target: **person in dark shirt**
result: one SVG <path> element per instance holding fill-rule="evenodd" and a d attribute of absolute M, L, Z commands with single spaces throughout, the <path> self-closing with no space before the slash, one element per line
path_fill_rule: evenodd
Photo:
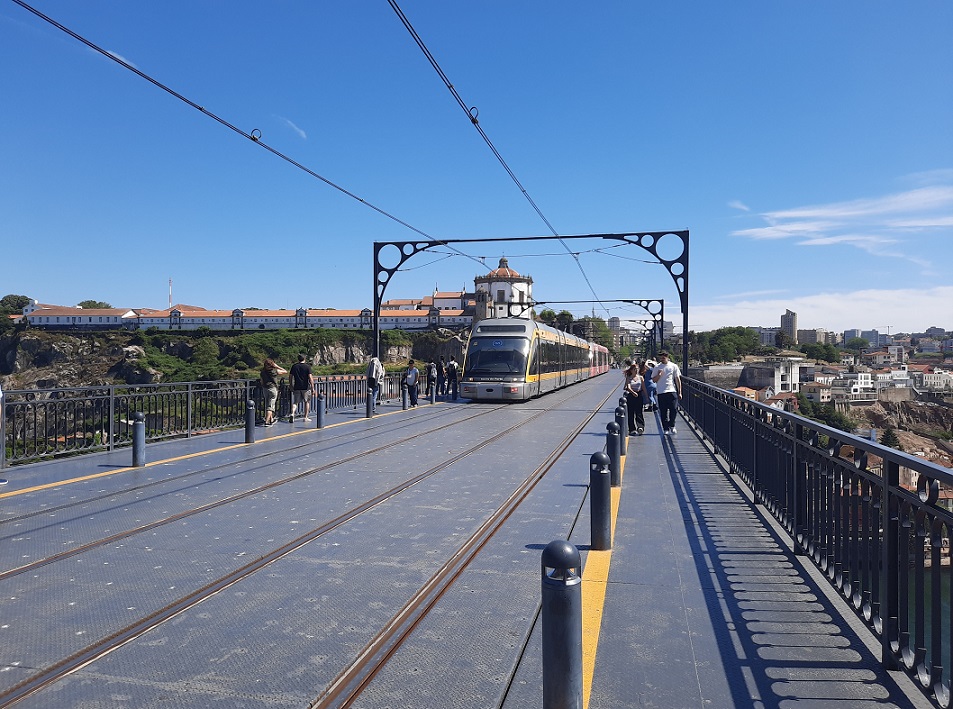
<path fill-rule="evenodd" d="M 458 365 L 454 356 L 450 356 L 449 361 L 446 366 L 446 372 L 447 388 L 450 395 L 453 400 L 458 399 Z"/>
<path fill-rule="evenodd" d="M 309 414 L 310 400 L 314 385 L 314 381 L 311 368 L 305 361 L 305 355 L 299 354 L 297 363 L 291 367 L 292 393 L 292 417 L 296 412 L 299 404 L 303 404 L 304 418 L 304 422 L 310 422 Z"/>

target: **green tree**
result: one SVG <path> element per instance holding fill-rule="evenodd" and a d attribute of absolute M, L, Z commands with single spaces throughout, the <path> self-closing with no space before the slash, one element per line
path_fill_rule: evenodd
<path fill-rule="evenodd" d="M 869 341 L 863 338 L 856 337 L 849 340 L 844 344 L 846 349 L 857 352 L 870 347 Z"/>
<path fill-rule="evenodd" d="M 555 324 L 557 315 L 551 308 L 545 308 L 538 314 L 537 318 L 539 321 L 551 326 Z"/>
<path fill-rule="evenodd" d="M 28 296 L 9 294 L 0 299 L 0 334 L 6 333 L 14 329 L 15 325 L 11 316 L 18 316 L 22 314 L 23 308 L 30 304 L 31 300 Z"/>
<path fill-rule="evenodd" d="M 106 302 L 93 300 L 85 300 L 78 303 L 78 307 L 84 309 L 109 309 L 113 307 L 112 305 Z"/>
<path fill-rule="evenodd" d="M 704 363 L 720 361 L 732 361 L 749 354 L 755 354 L 761 350 L 760 339 L 756 331 L 750 328 L 740 327 L 726 327 L 714 331 L 697 333 L 692 330 L 689 334 L 689 340 L 693 357 Z"/>
<path fill-rule="evenodd" d="M 588 323 L 592 333 L 592 341 L 602 345 L 611 351 L 616 351 L 618 347 L 617 343 L 613 341 L 613 335 L 606 322 L 602 318 L 596 317 L 586 317 L 581 320 Z"/>
<path fill-rule="evenodd" d="M 775 344 L 780 349 L 789 349 L 794 345 L 794 341 L 792 337 L 786 333 L 778 331 L 775 336 Z"/>
<path fill-rule="evenodd" d="M 566 310 L 562 310 L 556 316 L 554 326 L 559 329 L 569 331 L 574 320 L 572 313 Z"/>
<path fill-rule="evenodd" d="M 800 415 L 809 418 L 815 418 L 814 406 L 810 399 L 809 399 L 802 393 L 798 391 L 797 396 L 799 407 L 798 411 Z"/>
<path fill-rule="evenodd" d="M 9 314 L 14 313 L 21 313 L 24 308 L 32 302 L 32 299 L 24 295 L 9 294 L 4 296 L 0 300 L 0 309 Z"/>
<path fill-rule="evenodd" d="M 829 426 L 849 433 L 853 432 L 855 427 L 852 419 L 848 416 L 836 410 L 834 404 L 825 404 L 819 407 L 815 407 L 815 419 Z"/>
<path fill-rule="evenodd" d="M 903 450 L 898 436 L 895 430 L 892 426 L 887 426 L 881 435 L 880 443 L 885 446 L 899 450 Z"/>

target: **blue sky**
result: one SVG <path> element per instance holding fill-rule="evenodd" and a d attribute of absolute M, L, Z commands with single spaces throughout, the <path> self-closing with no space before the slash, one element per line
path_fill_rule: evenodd
<path fill-rule="evenodd" d="M 707 330 L 728 325 L 777 326 L 786 307 L 799 313 L 799 326 L 916 331 L 935 325 L 953 330 L 953 5 L 949 2 L 567 2 L 404 0 L 400 7 L 532 200 L 559 235 L 690 230 L 689 328 Z M 371 307 L 373 300 L 372 242 L 420 240 L 421 235 L 279 158 L 7 0 L 0 0 L 0 290 L 66 306 L 90 298 L 123 307 L 166 307 L 171 277 L 174 301 L 212 308 Z M 146 2 L 37 0 L 30 5 L 192 101 L 359 198 L 435 239 L 548 236 L 553 234 L 498 162 L 386 1 L 253 3 L 239 0 Z M 666 319 L 681 325 L 677 294 L 670 275 L 637 246 L 597 252 L 606 242 L 572 240 L 579 266 L 558 241 L 467 244 L 465 257 L 441 248 L 416 256 L 389 283 L 385 297 L 400 298 L 468 287 L 506 255 L 512 268 L 533 277 L 537 300 L 664 299 Z M 639 307 L 608 304 L 595 313 L 641 320 Z M 567 305 L 577 315 L 591 314 L 593 306 Z"/>

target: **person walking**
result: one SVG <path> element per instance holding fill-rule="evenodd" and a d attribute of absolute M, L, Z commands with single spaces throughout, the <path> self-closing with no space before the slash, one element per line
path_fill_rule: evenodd
<path fill-rule="evenodd" d="M 642 364 L 641 371 L 646 387 L 646 405 L 645 410 L 649 411 L 653 411 L 657 410 L 657 384 L 652 380 L 651 375 L 652 371 L 657 364 L 649 359 Z"/>
<path fill-rule="evenodd" d="M 664 435 L 676 435 L 675 420 L 678 400 L 681 396 L 680 369 L 674 362 L 670 362 L 668 353 L 664 351 L 659 353 L 660 363 L 653 369 L 651 379 L 658 384 L 658 406 L 660 413 Z"/>
<path fill-rule="evenodd" d="M 447 364 L 446 368 L 447 386 L 452 399 L 457 401 L 458 395 L 458 365 L 453 355 L 451 355 Z"/>
<path fill-rule="evenodd" d="M 446 376 L 446 362 L 444 357 L 441 355 L 437 364 L 437 370 L 436 374 L 437 378 L 437 396 L 446 396 L 447 391 Z"/>
<path fill-rule="evenodd" d="M 292 366 L 290 371 L 292 387 L 292 419 L 297 412 L 299 404 L 303 404 L 304 422 L 310 422 L 310 400 L 314 386 L 314 380 L 311 368 L 305 361 L 305 354 L 299 354 L 297 363 Z"/>
<path fill-rule="evenodd" d="M 437 366 L 434 360 L 431 358 L 427 365 L 426 369 L 427 379 L 426 396 L 430 398 L 432 391 L 434 394 L 438 393 L 435 389 L 437 386 Z"/>
<path fill-rule="evenodd" d="M 641 367 L 638 363 L 633 363 L 626 372 L 625 389 L 626 406 L 628 414 L 628 435 L 643 435 L 645 425 L 643 407 L 645 402 L 646 390 L 644 379 L 640 371 Z"/>
<path fill-rule="evenodd" d="M 289 373 L 272 359 L 267 358 L 264 363 L 260 373 L 260 381 L 264 396 L 264 405 L 265 409 L 264 426 L 272 426 L 275 422 L 275 411 L 278 395 L 278 377 Z"/>
<path fill-rule="evenodd" d="M 384 368 L 378 357 L 374 356 L 368 362 L 366 375 L 367 377 L 367 395 L 372 401 L 374 407 L 378 403 L 379 395 L 385 374 Z"/>
<path fill-rule="evenodd" d="M 413 359 L 408 362 L 408 367 L 404 376 L 404 380 L 407 386 L 411 407 L 416 407 L 418 404 L 418 393 L 420 373 L 416 367 Z"/>

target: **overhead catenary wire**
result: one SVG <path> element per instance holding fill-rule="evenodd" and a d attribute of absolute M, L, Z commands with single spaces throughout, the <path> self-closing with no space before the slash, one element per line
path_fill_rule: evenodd
<path fill-rule="evenodd" d="M 469 107 L 427 47 L 395 0 L 388 0 L 390 5 L 451 94 L 501 165 L 529 203 L 554 236 L 560 236 L 504 159 L 480 124 L 478 118 L 478 110 L 475 106 Z M 579 254 L 573 252 L 561 238 L 560 240 L 567 253 L 572 257 L 596 301 L 600 300 L 585 271 L 579 258 Z"/>
<path fill-rule="evenodd" d="M 246 132 L 228 121 L 135 67 L 115 54 L 110 52 L 21 0 L 11 1 L 103 56 L 130 71 L 194 109 L 302 171 L 355 200 L 386 218 L 412 231 L 428 240 L 446 247 L 465 257 L 483 265 L 481 261 L 412 225 L 328 179 L 261 140 L 261 133 L 256 129 Z"/>

